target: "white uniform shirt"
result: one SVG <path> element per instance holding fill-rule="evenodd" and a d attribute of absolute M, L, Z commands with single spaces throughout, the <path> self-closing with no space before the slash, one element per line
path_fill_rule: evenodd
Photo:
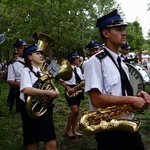
<path fill-rule="evenodd" d="M 128 59 L 128 55 L 119 54 L 119 55 L 122 61 L 123 60 L 124 61 L 126 59 Z"/>
<path fill-rule="evenodd" d="M 97 88 L 101 93 L 105 94 L 109 94 L 117 96 L 121 96 L 122 94 L 121 85 L 120 74 L 116 66 L 113 62 L 109 56 L 104 57 L 104 58 L 100 61 L 95 55 L 90 58 L 85 66 L 84 72 L 85 80 L 85 91 L 88 95 L 88 91 L 89 91 L 93 88 Z M 116 64 L 118 64 L 117 61 L 118 55 L 114 53 L 106 48 L 108 51 L 112 56 L 116 62 Z M 126 73 L 128 75 L 129 75 L 128 68 L 123 61 L 121 63 L 122 67 Z M 98 109 L 94 107 L 89 100 L 90 110 L 95 110 Z M 131 119 L 133 118 L 133 114 L 129 115 L 124 117 L 127 119 Z M 96 54 L 96 55 L 102 52 L 103 52 L 103 50 Z"/>
<path fill-rule="evenodd" d="M 71 85 L 76 85 L 76 81 L 74 72 L 73 71 L 72 75 L 71 79 L 67 81 L 65 81 L 61 79 L 60 80 L 60 81 L 64 81 L 66 83 L 64 84 Z M 81 80 L 84 80 L 84 78 L 80 67 L 77 67 L 72 65 L 71 66 L 73 69 L 74 71 L 74 67 L 76 67 L 77 72 Z"/>
<path fill-rule="evenodd" d="M 31 72 L 31 70 L 29 68 L 25 67 L 22 71 L 21 75 L 20 90 L 20 99 L 25 102 L 24 92 L 23 94 L 22 90 L 27 87 L 32 87 L 34 83 L 35 83 L 38 78 L 38 77 L 35 76 L 33 72 Z M 39 67 L 37 70 L 37 68 L 33 66 L 33 70 L 36 74 L 38 70 L 40 73 L 41 71 Z M 41 73 L 39 74 L 43 75 L 43 73 Z"/>
<path fill-rule="evenodd" d="M 24 59 L 19 57 L 14 63 L 9 65 L 8 68 L 8 72 L 7 81 L 16 81 L 20 82 L 21 73 L 23 68 L 24 68 L 24 64 L 22 63 L 24 63 Z"/>

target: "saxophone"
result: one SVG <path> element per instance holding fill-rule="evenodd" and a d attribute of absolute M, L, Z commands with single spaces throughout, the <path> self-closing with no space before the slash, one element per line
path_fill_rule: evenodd
<path fill-rule="evenodd" d="M 80 85 L 79 83 L 78 86 L 77 84 L 74 88 L 73 86 L 73 92 L 74 90 L 73 94 L 70 94 L 66 89 L 66 98 L 69 99 L 76 96 L 80 94 L 82 94 L 83 90 Z"/>
<path fill-rule="evenodd" d="M 140 121 L 121 119 L 120 118 L 120 117 L 126 114 L 134 113 L 138 110 L 129 105 L 124 105 L 122 106 L 113 106 L 104 108 L 100 108 L 95 111 L 84 111 L 80 120 L 79 125 L 79 129 L 84 133 L 88 135 L 91 135 L 100 132 L 112 130 L 122 130 L 130 132 L 136 132 L 140 126 Z"/>

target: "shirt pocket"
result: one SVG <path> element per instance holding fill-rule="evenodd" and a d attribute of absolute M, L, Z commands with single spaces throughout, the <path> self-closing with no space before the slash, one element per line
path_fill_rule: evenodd
<path fill-rule="evenodd" d="M 110 94 L 114 92 L 113 91 L 117 88 L 114 87 L 118 87 L 118 85 L 120 81 L 121 80 L 117 77 L 119 76 L 111 76 L 107 77 L 107 78 L 104 83 L 106 92 Z"/>

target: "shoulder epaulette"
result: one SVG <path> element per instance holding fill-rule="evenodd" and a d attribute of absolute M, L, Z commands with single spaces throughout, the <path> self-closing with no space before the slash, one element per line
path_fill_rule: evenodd
<path fill-rule="evenodd" d="M 101 52 L 100 53 L 95 56 L 100 60 L 106 57 L 107 55 L 105 52 L 105 51 Z"/>
<path fill-rule="evenodd" d="M 25 63 L 19 60 L 14 61 L 17 62 L 19 62 L 24 65 Z"/>

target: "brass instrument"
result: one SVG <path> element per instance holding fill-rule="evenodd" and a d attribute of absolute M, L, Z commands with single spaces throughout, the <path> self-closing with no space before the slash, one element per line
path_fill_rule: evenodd
<path fill-rule="evenodd" d="M 69 99 L 78 95 L 78 94 L 82 94 L 83 90 L 83 88 L 82 90 L 79 83 L 78 86 L 77 84 L 74 88 L 73 86 L 73 94 L 70 94 L 66 89 L 66 98 Z"/>
<path fill-rule="evenodd" d="M 138 121 L 130 120 L 120 119 L 121 116 L 132 113 L 137 112 L 137 110 L 132 107 L 128 105 L 125 105 L 121 106 L 115 106 L 104 108 L 100 108 L 95 111 L 88 111 L 84 112 L 80 120 L 79 127 L 80 130 L 84 133 L 88 135 L 91 135 L 100 132 L 112 130 L 122 130 L 127 131 L 132 133 L 137 131 L 140 125 L 140 122 Z"/>
<path fill-rule="evenodd" d="M 41 69 L 44 75 L 39 78 L 35 83 L 33 86 L 33 87 L 44 90 L 57 90 L 57 89 L 54 84 L 53 85 L 52 79 L 57 79 L 61 78 L 64 80 L 69 80 L 72 76 L 72 68 L 70 64 L 67 60 L 62 60 L 60 65 L 59 65 L 53 61 L 48 65 L 44 60 L 41 66 Z M 42 96 L 28 96 L 26 101 L 26 105 L 27 111 L 30 117 L 36 117 L 34 118 L 40 117 L 45 113 L 52 103 L 53 99 L 48 98 L 50 97 Z M 40 49 L 45 48 L 49 45 L 51 46 L 55 44 L 54 43 L 53 39 L 45 34 L 41 33 L 37 33 L 32 36 L 36 39 L 35 40 L 36 44 L 39 44 Z"/>
<path fill-rule="evenodd" d="M 36 45 L 38 45 L 41 50 L 45 50 L 47 47 L 48 46 L 52 47 L 53 45 L 54 47 L 55 43 L 53 39 L 51 39 L 53 38 L 48 35 L 44 33 L 39 32 L 37 33 L 38 32 L 35 33 L 31 36 L 33 36 L 33 39 Z"/>
<path fill-rule="evenodd" d="M 60 68 L 61 68 L 60 70 L 54 78 L 54 76 L 53 71 L 55 70 L 51 69 L 37 80 L 34 85 L 33 87 L 38 88 L 44 90 L 57 90 L 57 89 L 54 84 L 53 85 L 52 79 L 61 78 L 64 80 L 69 80 L 71 78 L 72 74 L 72 68 L 68 61 L 67 60 L 63 60 L 61 63 Z M 32 117 L 39 117 L 43 115 L 47 110 L 52 100 L 48 97 L 44 96 L 28 96 L 26 102 L 28 114 Z"/>

